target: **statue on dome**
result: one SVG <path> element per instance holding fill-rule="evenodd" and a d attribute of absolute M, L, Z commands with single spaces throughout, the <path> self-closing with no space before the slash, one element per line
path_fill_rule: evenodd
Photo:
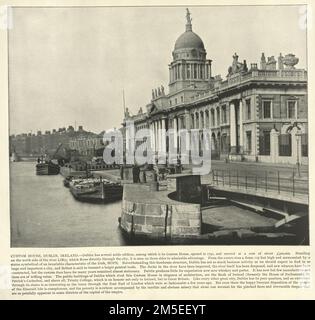
<path fill-rule="evenodd" d="M 191 15 L 188 8 L 186 8 L 186 14 L 187 24 L 191 24 L 192 20 Z"/>
<path fill-rule="evenodd" d="M 158 96 L 161 96 L 161 90 L 159 86 L 158 91 Z"/>
<path fill-rule="evenodd" d="M 161 85 L 161 92 L 164 97 L 165 94 L 164 87 L 165 86 Z"/>
<path fill-rule="evenodd" d="M 155 96 L 153 88 L 152 91 L 152 99 L 155 99 Z"/>

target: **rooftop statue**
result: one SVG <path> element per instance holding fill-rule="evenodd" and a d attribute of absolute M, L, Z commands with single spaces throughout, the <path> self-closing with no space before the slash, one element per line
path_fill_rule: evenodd
<path fill-rule="evenodd" d="M 186 8 L 186 14 L 187 24 L 191 24 L 192 20 L 191 15 L 188 8 Z"/>

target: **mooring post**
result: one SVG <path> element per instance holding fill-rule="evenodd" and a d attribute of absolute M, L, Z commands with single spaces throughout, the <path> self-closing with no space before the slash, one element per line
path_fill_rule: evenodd
<path fill-rule="evenodd" d="M 245 189 L 247 189 L 247 175 L 245 175 Z"/>
<path fill-rule="evenodd" d="M 268 185 L 267 182 L 267 171 L 265 171 L 265 191 L 267 192 Z"/>
<path fill-rule="evenodd" d="M 222 169 L 222 175 L 223 187 L 224 185 L 224 171 Z"/>
<path fill-rule="evenodd" d="M 257 190 L 257 175 L 255 175 L 255 190 Z"/>
<path fill-rule="evenodd" d="M 231 188 L 231 178 L 230 169 L 229 172 L 229 185 Z"/>
<path fill-rule="evenodd" d="M 237 188 L 239 188 L 239 178 L 238 169 L 237 171 L 237 177 L 236 175 L 237 181 Z"/>

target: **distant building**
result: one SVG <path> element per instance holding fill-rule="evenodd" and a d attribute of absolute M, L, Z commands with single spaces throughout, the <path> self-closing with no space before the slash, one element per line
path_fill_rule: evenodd
<path fill-rule="evenodd" d="M 169 66 L 169 77 L 168 94 L 162 87 L 152 90 L 152 98 L 146 107 L 146 112 L 141 111 L 132 117 L 127 109 L 124 120 L 124 125 L 129 121 L 134 121 L 136 130 L 143 128 L 150 128 L 152 133 L 151 140 L 151 147 L 157 152 L 167 153 L 169 149 L 169 138 L 160 133 L 159 129 L 175 129 L 178 138 L 180 129 L 211 129 L 211 138 L 212 158 L 223 159 L 256 161 L 278 163 L 308 163 L 307 75 L 307 70 L 295 68 L 299 60 L 294 54 L 279 55 L 277 60 L 272 56 L 266 58 L 263 52 L 259 65 L 255 63 L 247 64 L 246 60 L 239 62 L 239 57 L 235 52 L 225 80 L 219 75 L 212 77 L 212 61 L 206 58 L 206 51 L 202 40 L 192 29 L 190 14 L 187 9 L 186 31 L 177 39 L 172 55 L 173 59 Z M 131 143 L 132 138 L 126 134 L 125 139 L 127 146 Z M 180 151 L 180 140 L 175 138 L 175 146 Z"/>
<path fill-rule="evenodd" d="M 100 155 L 97 153 L 101 153 L 104 148 L 103 137 L 102 135 L 93 134 L 91 135 L 80 136 L 70 140 L 69 143 L 69 149 L 78 151 L 79 155 L 90 156 L 94 157 L 92 156 Z"/>
<path fill-rule="evenodd" d="M 18 155 L 40 155 L 46 153 L 53 154 L 57 148 L 60 143 L 62 144 L 62 149 L 70 149 L 70 141 L 76 138 L 81 138 L 95 136 L 95 134 L 91 132 L 85 131 L 82 126 L 79 126 L 78 131 L 74 130 L 73 126 L 69 126 L 67 129 L 64 127 L 57 130 L 55 128 L 51 131 L 47 130 L 43 133 L 39 131 L 35 134 L 30 133 L 26 134 L 26 133 L 16 135 L 12 135 L 9 137 L 10 141 L 10 149 L 11 153 L 14 149 Z"/>

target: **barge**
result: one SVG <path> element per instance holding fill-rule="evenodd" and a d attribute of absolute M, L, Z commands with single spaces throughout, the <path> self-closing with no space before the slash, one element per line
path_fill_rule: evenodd
<path fill-rule="evenodd" d="M 41 163 L 37 163 L 36 166 L 36 174 L 39 175 L 55 175 L 59 174 L 60 170 L 60 166 L 50 161 L 46 161 L 48 162 Z"/>
<path fill-rule="evenodd" d="M 73 179 L 69 184 L 69 188 L 71 193 L 75 199 L 79 201 L 99 204 L 103 204 L 121 200 L 123 195 L 123 186 L 119 183 L 110 181 L 106 179 L 90 178 L 83 179 Z"/>

